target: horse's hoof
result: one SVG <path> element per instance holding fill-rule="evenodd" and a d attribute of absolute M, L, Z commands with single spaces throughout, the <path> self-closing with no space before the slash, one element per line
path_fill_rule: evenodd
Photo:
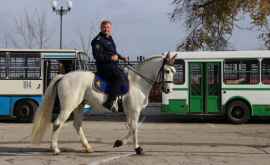
<path fill-rule="evenodd" d="M 144 148 L 138 147 L 134 149 L 136 150 L 135 151 L 137 155 L 143 155 L 144 154 L 143 149 Z"/>
<path fill-rule="evenodd" d="M 61 149 L 55 148 L 55 149 L 52 147 L 50 147 L 51 151 L 52 149 L 53 155 L 59 155 L 61 151 L 59 150 Z"/>
<path fill-rule="evenodd" d="M 116 107 L 112 107 L 111 110 L 113 112 L 118 112 L 118 109 Z"/>
<path fill-rule="evenodd" d="M 86 148 L 85 147 L 85 151 L 88 153 L 93 153 L 95 151 L 90 147 Z"/>
<path fill-rule="evenodd" d="M 60 150 L 56 150 L 52 153 L 55 155 L 60 155 Z"/>
<path fill-rule="evenodd" d="M 114 144 L 113 148 L 122 146 L 123 144 L 124 143 L 120 140 L 116 140 Z"/>

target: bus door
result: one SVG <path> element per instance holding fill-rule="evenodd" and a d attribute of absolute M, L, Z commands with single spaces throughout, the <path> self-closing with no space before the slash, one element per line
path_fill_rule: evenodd
<path fill-rule="evenodd" d="M 189 112 L 194 113 L 216 113 L 220 112 L 221 108 L 221 63 L 217 62 L 192 62 L 190 63 L 189 64 Z"/>
<path fill-rule="evenodd" d="M 60 73 L 60 67 L 56 60 L 49 59 L 45 59 L 47 60 L 44 60 L 44 70 L 43 68 L 44 73 L 44 77 L 43 81 L 44 87 L 43 91 L 44 93 L 47 88 L 50 82 L 53 78 L 56 75 Z"/>
<path fill-rule="evenodd" d="M 74 59 L 45 59 L 44 62 L 44 91 L 48 86 L 51 80 L 58 74 L 64 74 L 69 72 L 75 70 L 75 63 Z"/>

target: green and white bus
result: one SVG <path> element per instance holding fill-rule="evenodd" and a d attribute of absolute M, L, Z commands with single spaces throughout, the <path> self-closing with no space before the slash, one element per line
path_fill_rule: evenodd
<path fill-rule="evenodd" d="M 175 52 L 178 54 L 175 66 L 177 71 L 175 76 L 173 92 L 168 94 L 162 93 L 162 113 L 171 113 L 181 115 L 218 115 L 225 116 L 233 123 L 244 123 L 253 117 L 265 117 L 270 116 L 270 51 L 265 50 L 263 51 L 234 51 L 192 52 Z"/>

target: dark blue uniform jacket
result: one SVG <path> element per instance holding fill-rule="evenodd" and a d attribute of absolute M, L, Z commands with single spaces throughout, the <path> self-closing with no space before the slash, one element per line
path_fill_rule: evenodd
<path fill-rule="evenodd" d="M 120 95 L 126 92 L 127 91 L 122 89 L 128 87 L 128 79 L 122 69 L 118 66 L 118 62 L 112 61 L 112 55 L 118 55 L 119 59 L 123 58 L 117 51 L 116 46 L 114 42 L 112 37 L 106 37 L 106 35 L 100 32 L 91 42 L 92 50 L 93 55 L 96 61 L 97 70 L 97 74 L 106 80 L 111 84 L 112 88 L 111 95 Z"/>

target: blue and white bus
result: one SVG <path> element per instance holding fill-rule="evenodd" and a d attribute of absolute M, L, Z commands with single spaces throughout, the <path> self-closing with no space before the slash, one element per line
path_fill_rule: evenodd
<path fill-rule="evenodd" d="M 33 118 L 35 111 L 42 100 L 42 96 L 50 81 L 56 74 L 62 73 L 66 73 L 70 71 L 78 69 L 85 70 L 87 65 L 88 59 L 87 55 L 81 51 L 69 49 L 0 49 L 0 117 L 15 117 L 18 121 L 23 122 L 31 122 Z"/>

